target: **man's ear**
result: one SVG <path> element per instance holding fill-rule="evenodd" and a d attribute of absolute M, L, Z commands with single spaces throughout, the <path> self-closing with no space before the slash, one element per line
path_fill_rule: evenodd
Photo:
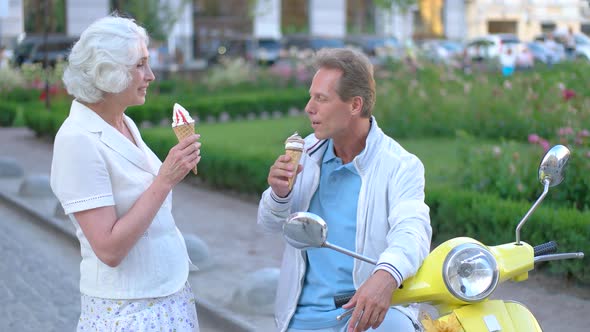
<path fill-rule="evenodd" d="M 351 111 L 351 115 L 359 115 L 362 111 L 363 105 L 363 101 L 362 97 L 358 96 L 356 96 L 352 98 L 352 102 L 351 107 L 352 105 Z"/>

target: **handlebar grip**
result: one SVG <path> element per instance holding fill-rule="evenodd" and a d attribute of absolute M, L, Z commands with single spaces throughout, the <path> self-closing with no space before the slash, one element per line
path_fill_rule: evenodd
<path fill-rule="evenodd" d="M 535 246 L 534 249 L 534 257 L 540 256 L 548 254 L 552 254 L 556 252 L 557 252 L 557 243 L 554 241 L 549 241 L 549 242 Z"/>
<path fill-rule="evenodd" d="M 338 295 L 334 296 L 334 301 L 336 308 L 339 308 L 351 300 L 355 293 L 350 293 L 346 294 Z"/>

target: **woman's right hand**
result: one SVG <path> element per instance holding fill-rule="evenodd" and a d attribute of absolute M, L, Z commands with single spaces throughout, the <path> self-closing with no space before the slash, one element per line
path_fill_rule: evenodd
<path fill-rule="evenodd" d="M 200 134 L 195 134 L 181 140 L 179 143 L 170 150 L 159 171 L 158 176 L 170 189 L 182 180 L 199 162 L 201 158 L 200 151 L 201 143 L 199 142 Z"/>

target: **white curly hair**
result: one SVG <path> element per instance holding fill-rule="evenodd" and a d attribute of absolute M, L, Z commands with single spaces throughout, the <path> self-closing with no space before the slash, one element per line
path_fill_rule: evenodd
<path fill-rule="evenodd" d="M 111 15 L 100 19 L 93 23 L 82 33 L 80 38 L 74 45 L 68 57 L 68 63 L 63 75 L 63 81 L 68 93 L 80 101 L 94 103 L 101 101 L 105 93 L 118 93 L 127 88 L 131 81 L 130 69 L 138 62 L 142 55 L 141 51 L 142 41 L 147 48 L 149 42 L 149 38 L 145 29 L 136 24 L 134 20 L 113 15 Z"/>

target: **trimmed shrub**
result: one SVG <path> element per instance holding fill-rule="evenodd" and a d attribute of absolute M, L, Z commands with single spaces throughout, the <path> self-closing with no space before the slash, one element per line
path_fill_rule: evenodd
<path fill-rule="evenodd" d="M 0 127 L 11 127 L 13 124 L 17 114 L 17 108 L 16 104 L 6 102 L 4 103 L 0 103 Z"/>
<path fill-rule="evenodd" d="M 514 201 L 501 199 L 494 195 L 461 190 L 448 187 L 432 187 L 427 189 L 427 202 L 431 209 L 430 213 L 433 229 L 434 242 L 439 243 L 447 239 L 459 236 L 467 236 L 472 237 L 487 245 L 496 245 L 513 242 L 515 238 L 514 232 L 519 221 L 532 205 L 532 202 Z M 590 213 L 569 209 L 541 206 L 534 213 L 521 231 L 521 240 L 535 246 L 555 239 L 559 246 L 559 252 L 590 252 Z M 590 284 L 590 264 L 584 259 L 553 261 L 543 265 L 550 273 L 586 284 Z"/>

